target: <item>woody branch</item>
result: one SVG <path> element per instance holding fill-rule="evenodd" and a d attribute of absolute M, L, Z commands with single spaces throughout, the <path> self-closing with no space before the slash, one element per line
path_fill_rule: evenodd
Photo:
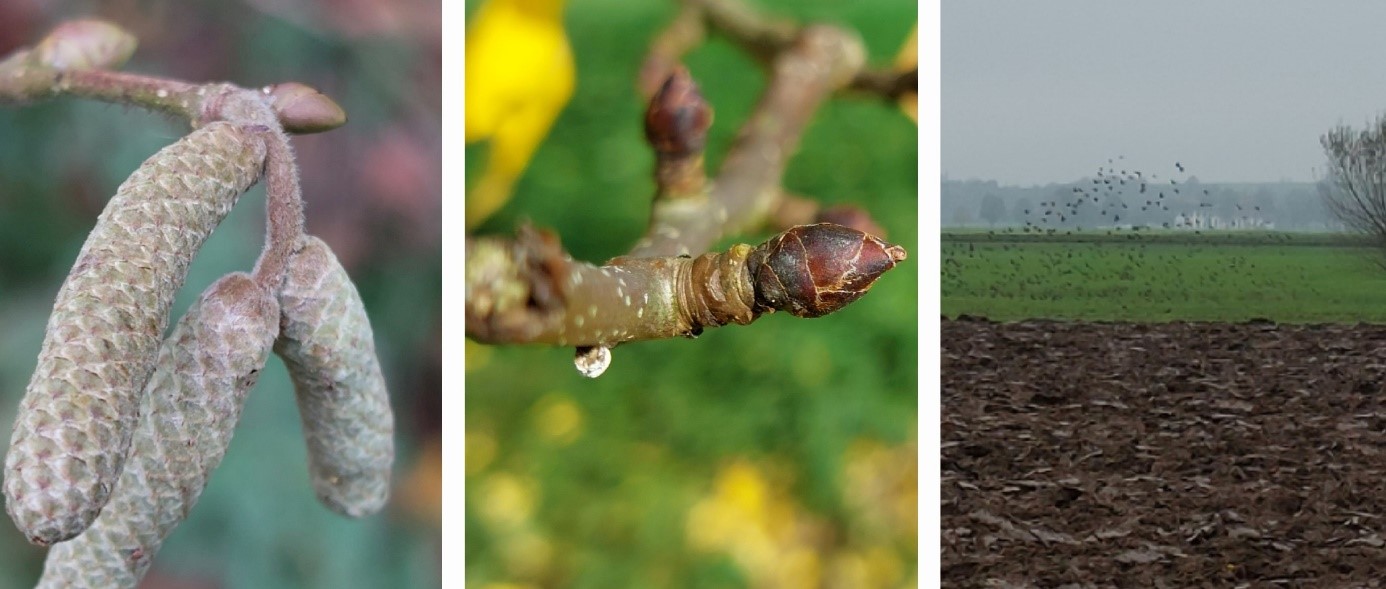
<path fill-rule="evenodd" d="M 669 29 L 656 39 L 641 75 L 642 90 L 653 76 L 664 76 L 652 97 L 646 117 L 647 138 L 656 154 L 656 190 L 649 228 L 630 253 L 600 267 L 571 260 L 553 235 L 526 228 L 515 239 L 485 238 L 468 241 L 467 278 L 467 335 L 486 343 L 535 343 L 578 346 L 577 365 L 588 376 L 598 376 L 610 360 L 609 348 L 627 341 L 697 335 L 706 327 L 748 323 L 765 313 L 782 310 L 803 318 L 828 314 L 861 297 L 879 276 L 906 257 L 905 251 L 863 231 L 833 224 L 805 225 L 797 221 L 819 221 L 818 213 L 775 214 L 783 201 L 782 174 L 814 111 L 836 91 L 851 83 L 864 66 L 864 48 L 853 33 L 828 25 L 797 26 L 761 18 L 732 3 L 688 2 Z M 703 165 L 703 149 L 713 113 L 677 59 L 704 37 L 704 24 L 728 34 L 770 63 L 770 82 L 730 150 L 714 182 L 707 181 Z M 725 252 L 700 254 L 723 236 L 791 218 L 795 225 L 757 246 L 740 244 Z M 860 209 L 837 210 L 839 219 L 873 229 L 877 227 Z"/>

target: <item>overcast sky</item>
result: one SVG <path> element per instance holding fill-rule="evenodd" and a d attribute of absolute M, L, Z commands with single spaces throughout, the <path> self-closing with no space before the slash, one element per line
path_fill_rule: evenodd
<path fill-rule="evenodd" d="M 1386 110 L 1386 1 L 1173 0 L 1134 2 L 1099 0 L 942 0 L 942 172 L 952 180 L 980 178 L 1021 185 L 1071 181 L 1093 173 L 1109 159 L 1125 155 L 1124 168 L 1183 178 L 1191 174 L 1206 182 L 1313 180 L 1324 164 L 1318 137 L 1338 123 L 1360 127 Z M 1174 162 L 1183 163 L 1188 173 L 1178 175 Z"/>

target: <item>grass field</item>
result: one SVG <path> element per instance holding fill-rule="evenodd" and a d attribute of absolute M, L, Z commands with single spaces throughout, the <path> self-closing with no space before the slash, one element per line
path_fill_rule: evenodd
<path fill-rule="evenodd" d="M 1386 271 L 1377 265 L 1380 254 L 1359 239 L 1341 234 L 1299 234 L 1266 232 L 1162 233 L 1094 232 L 1045 235 L 970 230 L 944 233 L 942 240 L 942 306 L 945 316 L 979 315 L 998 320 L 1037 318 L 1142 321 L 1241 321 L 1260 318 L 1283 322 L 1386 322 Z"/>

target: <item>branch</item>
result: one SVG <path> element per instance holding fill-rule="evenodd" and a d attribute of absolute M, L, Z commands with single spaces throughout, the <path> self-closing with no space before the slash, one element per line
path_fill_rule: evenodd
<path fill-rule="evenodd" d="M 795 227 L 756 246 L 739 244 L 722 253 L 710 253 L 695 257 L 619 257 L 600 267 L 573 260 L 562 248 L 554 235 L 523 227 L 516 239 L 478 238 L 467 243 L 465 292 L 467 336 L 484 343 L 511 344 L 529 343 L 607 348 L 629 341 L 698 336 L 704 329 L 730 324 L 748 324 L 764 314 L 782 310 L 798 317 L 817 317 L 837 311 L 864 295 L 877 278 L 907 257 L 904 250 L 865 233 L 830 224 Z"/>
<path fill-rule="evenodd" d="M 907 94 L 917 93 L 918 83 L 918 67 L 902 71 L 891 68 L 863 70 L 855 77 L 849 87 L 854 91 L 877 95 L 888 101 L 894 101 Z"/>
<path fill-rule="evenodd" d="M 266 227 L 265 246 L 253 269 L 253 277 L 257 282 L 275 292 L 283 285 L 287 266 L 303 235 L 304 225 L 302 197 L 297 168 L 287 135 L 265 127 L 261 134 L 266 146 L 266 161 L 264 177 L 266 184 Z"/>
<path fill-rule="evenodd" d="M 790 21 L 768 17 L 757 13 L 736 0 L 684 0 L 679 14 L 654 40 L 640 73 L 639 84 L 642 96 L 650 97 L 679 63 L 684 55 L 703 42 L 709 28 L 724 36 L 764 63 L 768 63 L 792 44 L 800 28 Z M 876 95 L 893 102 L 905 94 L 917 92 L 917 67 L 902 72 L 898 67 L 860 70 L 848 87 L 854 91 Z"/>
<path fill-rule="evenodd" d="M 758 225 L 774 204 L 786 162 L 795 150 L 812 114 L 833 91 L 849 82 L 865 60 L 861 42 L 853 35 L 831 26 L 810 26 L 803 29 L 785 52 L 775 59 L 774 70 L 768 87 L 728 153 L 712 189 L 706 196 L 674 200 L 655 201 L 649 231 L 630 253 L 636 257 L 682 255 L 704 251 L 725 234 Z"/>
<path fill-rule="evenodd" d="M 642 97 L 648 100 L 653 96 L 681 65 L 682 56 L 706 40 L 706 30 L 702 10 L 693 4 L 685 4 L 675 18 L 654 40 L 638 75 L 638 88 Z"/>
<path fill-rule="evenodd" d="M 649 229 L 629 254 L 635 258 L 679 255 L 705 251 L 724 235 L 762 225 L 769 214 L 783 203 L 781 184 L 783 172 L 815 110 L 830 94 L 851 80 L 863 65 L 865 52 L 859 39 L 850 33 L 831 26 L 800 27 L 790 22 L 762 17 L 737 2 L 726 0 L 689 0 L 673 23 L 655 39 L 641 73 L 641 89 L 649 89 L 651 76 L 668 71 L 668 79 L 652 98 L 646 119 L 647 137 L 656 154 L 656 193 Z M 713 115 L 678 58 L 706 37 L 704 24 L 728 36 L 771 66 L 770 82 L 728 154 L 716 180 L 709 190 L 703 167 L 703 148 Z M 880 229 L 859 209 L 860 215 L 838 209 L 822 221 L 848 220 L 867 233 L 826 225 L 804 228 L 782 227 L 787 231 L 760 247 L 782 242 L 789 235 L 853 234 L 876 246 L 876 261 L 889 260 L 889 265 L 876 270 L 852 299 L 858 298 L 878 275 L 905 258 L 904 250 L 879 240 Z M 597 338 L 598 342 L 579 345 L 574 361 L 586 376 L 597 377 L 610 364 L 610 342 Z M 736 312 L 712 318 L 705 325 L 748 322 L 756 317 Z M 831 255 L 860 255 L 820 247 L 819 269 L 828 264 Z M 671 326 L 695 335 L 704 325 L 678 321 Z M 718 258 L 723 264 L 737 259 L 737 247 Z M 710 288 L 697 275 L 686 289 Z M 731 290 L 722 289 L 705 298 L 723 301 Z M 706 254 L 693 263 L 694 268 L 707 267 L 712 261 Z M 756 292 L 764 295 L 771 285 L 755 284 Z M 729 269 L 720 279 L 736 273 Z M 802 307 L 790 311 L 801 316 Z"/>
<path fill-rule="evenodd" d="M 787 20 L 768 17 L 758 13 L 736 0 L 685 0 L 685 6 L 695 7 L 700 10 L 709 26 L 761 60 L 768 62 L 795 42 L 800 32 L 796 24 Z"/>
<path fill-rule="evenodd" d="M 335 102 L 305 85 L 293 82 L 249 90 L 225 83 L 194 84 L 176 80 L 104 70 L 118 66 L 128 59 L 135 47 L 134 38 L 114 25 L 98 21 L 76 21 L 58 27 L 32 49 L 22 49 L 0 62 L 0 103 L 21 104 L 63 96 L 70 96 L 144 108 L 188 121 L 195 129 L 220 120 L 278 126 L 291 133 L 316 133 L 339 127 L 346 122 L 346 114 Z M 272 113 L 268 119 L 261 112 Z"/>

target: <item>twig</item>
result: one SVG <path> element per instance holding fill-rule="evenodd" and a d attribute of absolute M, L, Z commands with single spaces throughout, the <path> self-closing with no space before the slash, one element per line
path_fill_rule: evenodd
<path fill-rule="evenodd" d="M 703 42 L 707 36 L 702 10 L 695 5 L 685 4 L 672 22 L 654 39 L 638 76 L 638 88 L 642 97 L 648 100 L 656 93 L 681 65 L 682 56 Z"/>
<path fill-rule="evenodd" d="M 330 99 L 305 85 L 293 82 L 249 90 L 225 83 L 194 84 L 177 80 L 105 70 L 121 65 L 133 51 L 135 42 L 127 33 L 109 24 L 96 21 L 77 21 L 57 28 L 33 49 L 21 50 L 0 62 L 0 103 L 24 103 L 64 96 L 70 96 L 144 108 L 186 120 L 195 128 L 220 120 L 280 127 L 291 133 L 316 133 L 336 128 L 346 122 L 345 112 Z"/>
<path fill-rule="evenodd" d="M 813 112 L 833 91 L 849 81 L 863 63 L 864 55 L 860 40 L 836 27 L 813 25 L 803 29 L 793 44 L 775 60 L 773 73 L 766 91 L 728 153 L 712 189 L 706 199 L 655 202 L 649 231 L 631 252 L 633 256 L 687 255 L 692 252 L 704 251 L 725 234 L 758 225 L 773 205 L 786 162 L 795 149 Z"/>
<path fill-rule="evenodd" d="M 678 64 L 684 55 L 702 43 L 709 28 L 740 46 L 763 62 L 768 63 L 794 41 L 798 28 L 794 23 L 761 15 L 734 0 L 684 0 L 680 12 L 670 24 L 656 36 L 641 70 L 639 86 L 643 97 L 651 97 Z M 917 91 L 917 68 L 906 71 L 889 68 L 873 68 L 860 71 L 848 87 L 854 91 L 878 95 L 884 99 L 893 101 L 905 94 Z"/>
<path fill-rule="evenodd" d="M 278 292 L 284 281 L 286 267 L 303 234 L 304 223 L 302 198 L 297 169 L 287 136 L 273 129 L 264 128 L 261 134 L 266 146 L 266 163 L 264 176 L 266 184 L 266 228 L 265 245 L 252 273 L 255 280 L 273 292 Z"/>
<path fill-rule="evenodd" d="M 706 175 L 704 167 L 704 150 L 707 132 L 712 123 L 713 111 L 703 98 L 685 68 L 678 65 L 651 100 L 646 116 L 646 137 L 656 154 L 655 182 L 657 186 L 655 202 L 689 199 L 706 199 Z"/>
<path fill-rule="evenodd" d="M 760 14 L 735 0 L 685 0 L 685 6 L 694 6 L 701 10 L 707 23 L 719 33 L 724 35 L 750 53 L 768 63 L 795 42 L 800 32 L 796 24 L 787 20 L 773 18 Z"/>
<path fill-rule="evenodd" d="M 907 256 L 904 250 L 872 236 L 840 226 L 823 224 L 795 227 L 757 246 L 739 244 L 722 253 L 711 253 L 696 257 L 620 257 L 601 267 L 572 260 L 554 235 L 523 227 L 516 239 L 480 238 L 468 242 L 466 266 L 466 334 L 485 343 L 538 343 L 565 346 L 611 347 L 628 341 L 697 336 L 705 329 L 730 324 L 748 324 L 767 312 L 784 311 L 800 317 L 817 317 L 836 311 L 864 295 L 877 278 Z"/>
<path fill-rule="evenodd" d="M 859 72 L 850 85 L 850 90 L 878 95 L 888 101 L 894 101 L 907 94 L 917 92 L 918 84 L 918 69 L 914 68 L 902 71 L 889 68 L 871 68 Z"/>
<path fill-rule="evenodd" d="M 881 274 L 906 257 L 904 249 L 881 241 L 879 227 L 858 207 L 822 209 L 781 198 L 783 172 L 814 112 L 830 95 L 852 82 L 865 62 L 865 50 L 856 35 L 831 25 L 804 26 L 759 15 L 733 0 L 686 0 L 677 18 L 653 40 L 636 86 L 651 99 L 646 116 L 646 136 L 656 154 L 656 190 L 648 232 L 629 253 L 600 267 L 571 260 L 554 236 L 523 227 L 516 239 L 483 238 L 468 242 L 466 266 L 466 309 L 468 337 L 487 343 L 536 343 L 576 347 L 575 364 L 584 375 L 598 377 L 611 361 L 610 347 L 629 341 L 698 335 L 704 328 L 749 323 L 764 313 L 782 310 L 803 318 L 828 314 L 859 298 Z M 770 64 L 769 85 L 728 152 L 715 182 L 707 182 L 703 150 L 713 113 L 678 60 L 703 40 L 710 27 Z M 774 211 L 794 207 L 797 221 L 820 216 L 867 229 L 868 233 L 829 223 L 790 227 L 758 246 L 738 245 L 725 252 L 690 256 L 707 250 L 725 235 L 762 226 Z"/>

